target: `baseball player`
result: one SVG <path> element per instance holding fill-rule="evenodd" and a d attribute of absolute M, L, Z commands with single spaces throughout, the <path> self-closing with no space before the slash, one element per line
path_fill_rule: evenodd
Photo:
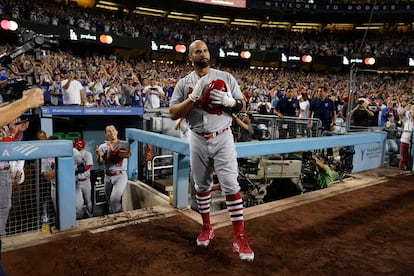
<path fill-rule="evenodd" d="M 6 226 L 8 218 L 12 203 L 11 197 L 12 195 L 12 183 L 10 165 L 8 161 L 0 162 L 0 251 L 1 249 L 1 237 L 6 234 Z M 0 275 L 5 275 L 1 263 L 0 265 Z"/>
<path fill-rule="evenodd" d="M 44 103 L 43 91 L 39 88 L 33 88 L 23 92 L 22 98 L 6 105 L 2 105 L 0 108 L 0 126 L 1 128 L 14 120 L 23 114 L 27 110 L 31 108 L 36 108 Z M 9 162 L 0 162 L 0 237 L 5 234 L 5 228 L 9 211 L 11 207 L 11 171 Z M 2 264 L 0 259 L 0 275 L 5 275 Z M 0 240 L 0 253 L 1 251 L 1 238 Z"/>
<path fill-rule="evenodd" d="M 210 223 L 210 215 L 211 193 L 213 182 L 212 176 L 214 170 L 218 177 L 222 191 L 226 198 L 227 209 L 230 215 L 233 227 L 233 252 L 237 252 L 241 260 L 253 261 L 254 253 L 248 243 L 244 230 L 243 206 L 238 179 L 238 167 L 233 136 L 231 129 L 232 119 L 231 113 L 237 113 L 245 108 L 245 102 L 239 86 L 235 78 L 229 73 L 215 69 L 209 68 L 210 54 L 207 45 L 202 40 L 195 40 L 189 47 L 189 58 L 193 65 L 194 71 L 178 81 L 171 99 L 169 112 L 172 119 L 186 118 L 191 130 L 190 139 L 190 158 L 191 170 L 195 185 L 197 205 L 203 221 L 202 229 L 196 240 L 198 246 L 208 246 L 215 234 Z M 202 108 L 199 101 L 205 92 L 204 88 L 214 80 L 221 80 L 225 82 L 227 93 L 214 89 L 210 92 L 209 101 L 212 106 L 222 106 L 223 112 L 212 109 L 208 112 Z"/>
<path fill-rule="evenodd" d="M 56 201 L 56 187 L 55 168 L 56 166 L 54 157 L 48 157 L 50 158 L 45 158 L 41 159 L 41 172 L 43 176 L 46 180 L 50 182 L 51 186 L 51 197 L 53 205 L 55 210 L 57 210 Z"/>
<path fill-rule="evenodd" d="M 82 139 L 76 139 L 74 142 L 74 148 L 78 150 L 79 154 L 79 158 L 75 159 L 75 163 L 76 186 L 76 215 L 78 219 L 82 218 L 86 212 L 87 217 L 93 217 L 92 209 L 91 190 L 90 169 L 93 165 L 93 160 L 92 153 L 86 150 L 85 149 L 85 141 Z M 86 210 L 82 207 L 86 204 Z"/>
<path fill-rule="evenodd" d="M 19 160 L 17 161 L 4 161 L 0 162 L 0 253 L 1 251 L 1 236 L 6 235 L 6 227 L 9 214 L 10 210 L 12 206 L 12 192 L 13 186 L 23 183 L 25 177 L 24 172 L 24 168 L 25 160 Z M 0 142 L 9 142 L 18 140 L 22 136 L 22 132 L 26 130 L 28 126 L 28 122 L 21 124 L 20 117 L 8 125 L 0 128 Z M 0 275 L 5 275 L 1 263 L 0 264 Z"/>
<path fill-rule="evenodd" d="M 47 157 L 49 158 L 45 158 L 41 159 L 41 173 L 45 179 L 51 183 L 51 198 L 55 211 L 57 211 L 56 194 L 56 187 L 57 183 L 56 178 L 56 158 L 54 157 Z M 74 168 L 76 172 L 76 165 L 77 163 L 81 163 L 81 159 L 79 151 L 75 148 L 73 148 L 74 164 Z M 55 136 L 50 136 L 49 135 L 48 140 L 55 140 L 59 138 Z"/>
<path fill-rule="evenodd" d="M 126 173 L 128 159 L 130 156 L 130 146 L 128 141 L 118 139 L 118 132 L 114 125 L 108 125 L 105 129 L 105 134 L 108 140 L 96 148 L 97 163 L 100 165 L 104 164 L 105 176 L 104 181 L 105 189 L 105 193 L 109 203 L 109 212 L 113 213 L 122 212 L 122 196 L 126 187 L 128 177 Z"/>

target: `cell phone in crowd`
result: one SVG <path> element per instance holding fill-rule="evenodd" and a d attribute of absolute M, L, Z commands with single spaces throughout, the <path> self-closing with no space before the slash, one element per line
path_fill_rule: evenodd
<path fill-rule="evenodd" d="M 29 121 L 29 119 L 24 119 L 20 121 L 15 123 L 15 125 L 19 125 Z"/>

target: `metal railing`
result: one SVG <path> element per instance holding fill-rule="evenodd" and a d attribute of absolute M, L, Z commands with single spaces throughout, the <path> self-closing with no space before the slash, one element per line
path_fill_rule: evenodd
<path fill-rule="evenodd" d="M 322 122 L 316 118 L 300 118 L 296 117 L 286 116 L 282 118 L 275 115 L 269 115 L 253 114 L 253 122 L 257 128 L 263 125 L 268 128 L 270 136 L 269 138 L 273 140 L 276 139 L 293 139 L 303 137 L 320 137 L 320 130 L 322 126 Z"/>
<path fill-rule="evenodd" d="M 161 155 L 157 156 L 154 156 L 152 160 L 151 175 L 151 179 L 153 184 L 155 180 L 155 171 L 157 170 L 168 169 L 172 169 L 173 167 L 173 163 L 172 158 L 173 160 L 173 155 Z M 171 161 L 169 165 L 166 165 L 162 162 L 161 161 L 162 165 L 157 165 L 157 162 L 155 161 L 161 160 L 165 160 L 167 159 L 171 159 Z"/>

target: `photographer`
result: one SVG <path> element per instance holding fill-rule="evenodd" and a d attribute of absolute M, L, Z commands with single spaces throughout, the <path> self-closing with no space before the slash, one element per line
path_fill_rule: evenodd
<path fill-rule="evenodd" d="M 143 93 L 146 95 L 147 99 L 145 106 L 146 107 L 150 109 L 156 109 L 161 107 L 161 101 L 163 101 L 167 98 L 165 98 L 165 94 L 162 88 L 158 85 L 156 83 L 154 79 L 150 78 L 150 84 L 144 87 Z"/>
<path fill-rule="evenodd" d="M 367 104 L 368 106 L 368 102 L 364 99 L 360 98 L 357 103 L 357 104 L 354 109 L 352 109 L 351 113 L 352 123 L 353 121 L 352 126 L 361 127 L 368 127 L 369 125 L 369 118 L 374 116 L 374 113 L 368 109 Z"/>
<path fill-rule="evenodd" d="M 236 123 L 240 128 L 239 134 L 237 138 L 237 142 L 247 142 L 252 140 L 252 137 L 254 132 L 252 124 L 252 120 L 253 118 L 252 114 L 248 113 L 246 113 L 243 117 L 243 119 L 240 119 L 237 115 L 233 113 L 232 116 L 234 119 Z"/>
<path fill-rule="evenodd" d="M 326 159 L 325 155 L 321 154 L 316 154 L 318 155 L 313 155 L 313 160 L 317 166 L 318 178 L 318 182 L 320 186 L 321 190 L 322 189 L 329 187 L 333 181 L 332 171 L 329 166 L 325 163 Z"/>

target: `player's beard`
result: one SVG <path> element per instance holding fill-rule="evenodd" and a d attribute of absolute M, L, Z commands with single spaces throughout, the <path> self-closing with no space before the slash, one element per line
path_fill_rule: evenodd
<path fill-rule="evenodd" d="M 196 67 L 202 68 L 205 68 L 209 66 L 209 60 L 205 58 L 198 61 L 195 61 L 194 64 Z"/>

